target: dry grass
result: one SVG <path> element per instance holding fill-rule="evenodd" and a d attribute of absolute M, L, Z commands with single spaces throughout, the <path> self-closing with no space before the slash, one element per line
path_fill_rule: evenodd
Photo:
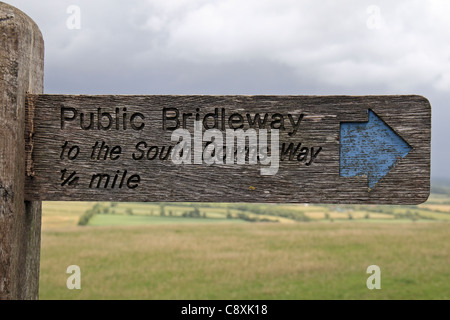
<path fill-rule="evenodd" d="M 425 209 L 436 211 L 450 213 L 450 205 L 434 204 L 426 204 L 426 203 L 419 206 L 421 208 L 427 208 Z"/>
<path fill-rule="evenodd" d="M 95 202 L 75 202 L 77 203 L 69 202 L 43 202 L 42 207 L 43 205 L 42 229 L 47 230 L 70 227 L 76 226 L 78 222 L 80 216 L 88 209 L 92 208 Z"/>

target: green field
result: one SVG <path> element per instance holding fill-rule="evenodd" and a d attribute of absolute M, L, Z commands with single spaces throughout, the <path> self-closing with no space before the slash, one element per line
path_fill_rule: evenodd
<path fill-rule="evenodd" d="M 184 223 L 237 222 L 243 222 L 242 216 L 247 219 L 262 220 L 281 223 L 296 223 L 300 221 L 318 221 L 327 222 L 334 221 L 395 222 L 402 222 L 413 221 L 417 222 L 430 221 L 450 221 L 450 196 L 433 194 L 426 203 L 416 206 L 388 206 L 314 205 L 291 204 L 285 205 L 231 204 L 180 203 L 164 204 L 164 216 L 161 216 L 161 203 L 97 203 L 99 214 L 95 214 L 89 224 L 90 226 L 160 224 Z M 44 202 L 43 230 L 76 226 L 81 216 L 88 210 L 93 208 L 96 203 L 92 202 Z M 199 217 L 192 217 L 184 219 L 182 215 L 187 212 L 191 212 L 194 207 L 198 207 Z M 232 219 L 227 219 L 228 214 Z"/>
<path fill-rule="evenodd" d="M 164 225 L 133 227 L 99 227 L 79 228 L 68 231 L 44 231 L 42 242 L 40 298 L 45 299 L 450 299 L 450 251 L 449 226 L 445 223 L 369 223 L 357 224 L 346 222 L 332 224 L 313 222 L 293 224 L 204 224 Z M 66 287 L 66 268 L 73 264 L 79 265 L 82 272 L 82 290 L 69 291 Z M 381 281 L 382 289 L 371 291 L 366 288 L 366 268 L 373 264 L 380 266 L 382 273 Z"/>
<path fill-rule="evenodd" d="M 40 299 L 369 299 L 450 299 L 450 196 L 433 194 L 426 203 L 418 206 L 348 206 L 227 204 L 91 203 L 44 202 L 40 289 Z M 79 265 L 82 273 L 82 290 L 68 290 L 66 268 L 71 265 Z M 381 268 L 381 290 L 370 290 L 366 288 L 367 267 L 374 264 Z M 87 212 L 91 212 L 85 226 L 78 225 Z"/>

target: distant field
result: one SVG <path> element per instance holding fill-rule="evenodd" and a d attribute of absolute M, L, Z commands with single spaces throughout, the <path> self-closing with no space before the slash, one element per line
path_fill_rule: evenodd
<path fill-rule="evenodd" d="M 441 195 L 431 195 L 429 201 L 418 206 L 337 206 L 290 204 L 266 205 L 267 211 L 263 214 L 253 211 L 253 207 L 259 209 L 264 206 L 249 205 L 244 211 L 236 209 L 236 204 L 197 204 L 200 215 L 213 220 L 208 222 L 221 222 L 221 220 L 237 220 L 242 213 L 251 219 L 264 219 L 281 223 L 297 223 L 295 217 L 303 217 L 311 221 L 359 220 L 368 222 L 397 220 L 416 221 L 433 220 L 450 221 L 450 197 Z M 189 223 L 196 222 L 191 218 L 182 218 L 183 214 L 193 210 L 192 204 L 187 203 L 169 204 L 164 204 L 164 216 L 161 216 L 161 208 L 159 203 L 100 203 L 108 218 L 98 214 L 88 223 L 95 226 L 124 224 L 128 225 L 155 224 Z M 95 202 L 44 202 L 43 207 L 43 230 L 76 226 L 81 215 L 94 206 Z M 280 215 L 280 213 L 289 212 L 289 215 Z M 198 222 L 205 223 L 202 217 Z M 227 219 L 227 215 L 231 216 L 234 219 Z M 271 208 L 275 209 L 275 213 L 271 213 Z M 169 219 L 179 217 L 179 220 Z M 153 219 L 143 218 L 144 217 L 153 217 Z M 132 216 L 128 216 L 131 210 Z"/>
<path fill-rule="evenodd" d="M 215 219 L 193 218 L 168 217 L 146 216 L 138 215 L 134 216 L 118 215 L 112 215 L 97 215 L 90 221 L 89 226 L 119 226 L 142 225 L 150 225 L 173 224 L 194 224 L 217 223 L 245 223 L 244 221 L 235 219 L 231 220 L 227 219 L 213 218 Z"/>
<path fill-rule="evenodd" d="M 92 202 L 43 202 L 43 207 L 42 230 L 64 228 L 76 226 L 80 217 L 87 209 L 91 208 L 95 204 Z"/>

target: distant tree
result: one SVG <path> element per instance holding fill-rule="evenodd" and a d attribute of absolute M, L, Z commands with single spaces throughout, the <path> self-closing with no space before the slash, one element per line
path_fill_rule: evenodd
<path fill-rule="evenodd" d="M 198 207 L 197 206 L 193 206 L 194 209 L 190 211 L 187 211 L 183 212 L 182 217 L 197 218 L 202 217 L 201 213 Z M 203 217 L 206 217 L 206 214 L 203 214 Z"/>
<path fill-rule="evenodd" d="M 194 211 L 193 209 L 192 214 L 193 212 L 192 217 L 200 217 L 201 213 L 200 215 L 200 211 L 198 207 L 199 206 L 194 206 Z"/>
<path fill-rule="evenodd" d="M 96 203 L 93 207 L 92 209 L 94 213 L 94 214 L 98 214 L 101 213 L 102 207 L 103 206 L 99 203 Z"/>
<path fill-rule="evenodd" d="M 133 215 L 133 210 L 131 208 L 127 208 L 125 211 L 126 214 L 129 215 Z"/>
<path fill-rule="evenodd" d="M 80 226 L 84 226 L 88 225 L 89 221 L 94 215 L 99 213 L 100 212 L 97 207 L 94 211 L 95 205 L 94 208 L 86 210 L 85 212 L 80 218 L 78 222 L 79 227 Z"/>

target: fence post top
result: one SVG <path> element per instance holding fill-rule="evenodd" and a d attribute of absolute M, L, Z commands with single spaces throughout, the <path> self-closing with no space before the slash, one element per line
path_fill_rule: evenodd
<path fill-rule="evenodd" d="M 34 34 L 36 36 L 43 38 L 42 34 L 38 26 L 33 19 L 29 17 L 26 13 L 15 7 L 4 2 L 0 2 L 0 23 L 4 24 L 5 23 L 14 23 L 12 24 L 20 25 L 24 28 L 28 27 Z"/>

